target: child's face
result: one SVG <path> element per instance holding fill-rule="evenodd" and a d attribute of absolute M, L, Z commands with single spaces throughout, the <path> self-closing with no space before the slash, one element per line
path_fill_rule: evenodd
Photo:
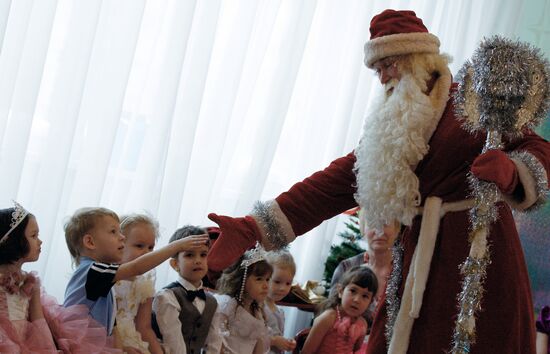
<path fill-rule="evenodd" d="M 125 240 L 123 252 L 122 263 L 125 263 L 133 260 L 149 252 L 153 251 L 156 242 L 154 229 L 148 224 L 144 223 L 139 223 L 129 228 L 125 235 Z"/>
<path fill-rule="evenodd" d="M 247 277 L 245 284 L 245 293 L 249 298 L 258 302 L 263 302 L 266 298 L 268 294 L 269 290 L 269 284 L 270 274 L 262 275 L 263 276 L 250 274 Z"/>
<path fill-rule="evenodd" d="M 120 263 L 122 259 L 124 247 L 124 240 L 125 238 L 120 231 L 120 225 L 118 220 L 110 216 L 102 216 L 96 221 L 96 225 L 94 227 L 89 233 L 92 239 L 92 248 L 94 257 L 96 261 L 107 263 Z"/>
<path fill-rule="evenodd" d="M 25 237 L 28 242 L 29 246 L 29 251 L 22 259 L 22 263 L 29 262 L 33 262 L 38 260 L 41 250 L 41 246 L 42 242 L 39 238 L 39 230 L 37 222 L 35 217 L 29 215 L 29 220 L 25 229 L 24 233 Z"/>
<path fill-rule="evenodd" d="M 367 288 L 363 288 L 353 283 L 349 283 L 343 290 L 339 290 L 339 296 L 341 299 L 341 305 L 344 311 L 350 316 L 354 317 L 358 317 L 362 315 L 368 308 L 372 300 L 373 293 Z"/>
<path fill-rule="evenodd" d="M 268 297 L 272 300 L 276 302 L 282 300 L 290 291 L 294 275 L 294 273 L 287 267 L 274 266 L 273 274 L 270 279 L 269 286 L 269 290 Z"/>
<path fill-rule="evenodd" d="M 208 268 L 207 262 L 208 246 L 204 245 L 195 250 L 183 251 L 178 254 L 176 259 L 171 259 L 170 263 L 174 270 L 178 272 L 181 277 L 190 282 L 197 287 L 201 284 L 202 278 L 207 274 Z"/>

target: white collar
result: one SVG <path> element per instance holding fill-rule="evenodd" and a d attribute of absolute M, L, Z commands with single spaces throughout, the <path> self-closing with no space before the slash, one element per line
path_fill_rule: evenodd
<path fill-rule="evenodd" d="M 179 275 L 177 281 L 187 290 L 194 291 L 202 289 L 203 287 L 202 280 L 201 282 L 199 286 L 200 287 L 196 287 L 190 282 Z"/>

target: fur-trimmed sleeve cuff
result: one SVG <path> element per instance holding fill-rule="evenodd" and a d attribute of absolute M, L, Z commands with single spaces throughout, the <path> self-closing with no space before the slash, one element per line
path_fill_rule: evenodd
<path fill-rule="evenodd" d="M 296 238 L 296 236 L 289 221 L 282 211 L 278 203 L 274 200 L 264 202 L 256 202 L 251 215 L 256 221 L 261 232 L 262 245 L 267 249 L 279 249 L 286 246 Z"/>
<path fill-rule="evenodd" d="M 516 166 L 521 184 L 522 184 L 524 192 L 521 201 L 517 196 L 511 195 L 503 196 L 503 199 L 512 207 L 517 210 L 523 211 L 535 208 L 543 204 L 546 200 L 548 192 L 548 178 L 547 173 L 543 166 L 534 155 L 526 151 L 514 151 L 508 155 Z"/>

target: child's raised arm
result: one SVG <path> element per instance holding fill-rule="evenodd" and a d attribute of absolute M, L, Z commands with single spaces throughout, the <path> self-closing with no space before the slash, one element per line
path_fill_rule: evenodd
<path fill-rule="evenodd" d="M 125 280 L 144 273 L 154 268 L 172 256 L 180 252 L 197 249 L 209 242 L 209 238 L 207 234 L 202 235 L 193 235 L 170 243 L 166 246 L 157 250 L 141 256 L 129 262 L 120 265 L 113 280 L 113 282 L 120 280 Z"/>
<path fill-rule="evenodd" d="M 313 325 L 309 333 L 300 354 L 311 354 L 316 353 L 325 336 L 332 326 L 333 326 L 337 316 L 336 311 L 331 309 L 324 312 L 318 317 L 314 321 Z"/>

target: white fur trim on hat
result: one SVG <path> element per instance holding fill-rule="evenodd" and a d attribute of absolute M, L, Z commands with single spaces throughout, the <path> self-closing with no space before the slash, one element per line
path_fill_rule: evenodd
<path fill-rule="evenodd" d="M 388 35 L 381 37 L 375 38 L 367 42 L 364 47 L 365 57 L 364 62 L 367 67 L 372 68 L 375 62 L 386 57 L 397 55 L 401 55 L 415 53 L 439 53 L 440 40 L 435 35 L 424 32 L 418 32 L 416 33 L 405 33 Z"/>

